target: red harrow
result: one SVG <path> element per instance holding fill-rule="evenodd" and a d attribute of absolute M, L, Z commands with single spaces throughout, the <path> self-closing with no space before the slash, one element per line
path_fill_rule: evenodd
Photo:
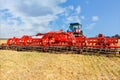
<path fill-rule="evenodd" d="M 120 47 L 120 46 L 117 46 L 118 42 L 118 38 L 107 38 L 102 34 L 100 34 L 96 37 L 91 38 L 87 38 L 87 37 L 83 35 L 83 32 L 80 27 L 81 27 L 81 24 L 77 23 L 71 23 L 69 27 L 69 30 L 66 32 L 61 31 L 63 30 L 56 31 L 58 32 L 53 32 L 53 31 L 45 33 L 46 34 L 40 33 L 39 33 L 34 36 L 40 36 L 40 38 L 34 38 L 31 36 L 24 35 L 24 36 L 20 38 L 12 37 L 14 38 L 9 38 L 7 41 L 7 43 L 3 43 L 0 45 L 0 49 L 2 50 L 5 49 L 9 50 L 13 49 L 11 50 L 24 51 L 33 51 L 50 52 L 61 52 L 61 53 L 65 52 L 69 53 L 68 52 L 82 53 L 83 52 L 100 53 L 108 54 L 112 53 L 113 54 L 120 53 L 119 51 Z"/>

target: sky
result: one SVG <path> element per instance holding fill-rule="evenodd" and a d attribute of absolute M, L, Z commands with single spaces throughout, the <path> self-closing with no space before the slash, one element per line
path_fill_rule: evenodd
<path fill-rule="evenodd" d="M 9 38 L 14 36 L 19 37 L 20 37 L 23 35 L 34 35 L 38 33 L 45 33 L 49 31 L 56 31 L 60 29 L 62 29 L 65 31 L 67 31 L 70 22 L 71 23 L 78 22 L 82 24 L 82 28 L 84 35 L 86 35 L 88 37 L 93 37 L 101 33 L 107 36 L 111 36 L 116 34 L 120 34 L 120 0 L 42 0 L 0 0 L 0 38 Z"/>

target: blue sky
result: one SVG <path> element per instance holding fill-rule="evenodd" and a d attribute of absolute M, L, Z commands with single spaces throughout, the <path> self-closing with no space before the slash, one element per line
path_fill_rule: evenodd
<path fill-rule="evenodd" d="M 62 29 L 65 31 L 68 29 L 69 23 L 76 22 L 78 22 L 82 24 L 82 29 L 85 35 L 89 37 L 95 36 L 100 33 L 102 33 L 106 35 L 107 36 L 111 36 L 116 34 L 120 34 L 120 0 L 43 0 L 45 1 L 39 0 L 0 0 L 0 37 L 5 38 L 11 37 L 15 36 L 20 37 L 25 34 L 28 35 L 33 35 L 39 32 L 40 32 L 44 33 L 52 30 L 58 31 L 56 30 Z"/>

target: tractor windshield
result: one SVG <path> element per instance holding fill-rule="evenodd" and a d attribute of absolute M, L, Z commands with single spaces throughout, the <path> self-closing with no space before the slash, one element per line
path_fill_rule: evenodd
<path fill-rule="evenodd" d="M 81 24 L 77 23 L 71 23 L 69 27 L 68 32 L 73 32 L 77 29 L 81 27 Z"/>
<path fill-rule="evenodd" d="M 70 30 L 73 32 L 78 28 L 80 27 L 75 25 L 73 26 L 69 26 Z"/>

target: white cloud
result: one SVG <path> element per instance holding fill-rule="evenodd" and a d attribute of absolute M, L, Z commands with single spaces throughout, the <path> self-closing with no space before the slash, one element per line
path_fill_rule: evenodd
<path fill-rule="evenodd" d="M 80 21 L 81 17 L 79 15 L 81 12 L 81 7 L 79 6 L 76 8 L 75 9 L 73 5 L 71 5 L 65 8 L 64 16 L 65 14 L 64 20 L 64 24 L 74 23 L 75 22 L 79 22 L 80 24 L 81 20 Z M 63 24 L 62 26 L 64 26 Z"/>
<path fill-rule="evenodd" d="M 56 18 L 57 20 L 57 14 L 62 14 L 65 10 L 65 8 L 63 8 L 58 4 L 64 3 L 68 0 L 43 0 L 45 1 L 37 0 L 30 0 L 32 1 L 26 0 L 0 0 L 0 10 L 8 9 L 7 10 L 5 14 L 2 10 L 0 14 L 2 13 L 2 14 L 0 18 L 1 21 L 0 22 L 1 26 L 0 24 L 0 37 L 8 37 L 19 36 L 19 37 L 23 35 L 24 34 L 33 35 L 37 33 L 38 32 L 46 32 L 52 29 L 51 28 L 49 25 L 50 22 L 55 20 Z M 21 21 L 21 22 L 17 19 L 15 19 L 19 17 Z M 3 20 L 3 17 L 6 17 L 6 20 Z M 12 16 L 7 17 L 10 13 Z M 21 25 L 17 24 L 20 22 Z M 71 8 L 72 10 L 72 7 Z"/>
<path fill-rule="evenodd" d="M 72 5 L 71 4 L 68 8 L 72 10 L 74 10 L 74 6 Z"/>
<path fill-rule="evenodd" d="M 66 21 L 68 23 L 80 22 L 79 23 L 81 22 L 79 18 L 79 16 L 69 16 Z"/>
<path fill-rule="evenodd" d="M 90 1 L 88 0 L 84 2 L 87 4 L 90 4 Z"/>
<path fill-rule="evenodd" d="M 81 16 L 81 19 L 85 19 L 85 16 Z"/>
<path fill-rule="evenodd" d="M 72 5 L 69 6 L 64 8 L 64 12 L 60 15 L 67 17 L 71 15 L 72 13 L 73 15 L 72 11 L 74 11 L 74 6 Z"/>
<path fill-rule="evenodd" d="M 76 13 L 79 14 L 81 11 L 81 7 L 79 5 L 76 9 Z"/>
<path fill-rule="evenodd" d="M 87 26 L 85 29 L 87 30 L 90 30 L 94 28 L 96 24 L 97 23 L 92 23 L 88 25 Z"/>
<path fill-rule="evenodd" d="M 80 17 L 79 15 L 81 12 L 81 7 L 79 6 L 78 5 L 76 9 L 73 5 L 62 7 L 59 5 L 68 1 L 66 0 L 43 0 L 45 1 L 39 0 L 0 0 L 0 10 L 8 9 L 7 10 L 5 14 L 2 10 L 0 13 L 1 14 L 2 12 L 2 15 L 0 17 L 0 37 L 10 37 L 17 36 L 19 37 L 25 34 L 29 35 L 33 35 L 39 32 L 44 32 L 42 33 L 49 31 L 53 29 L 53 27 L 50 27 L 52 26 L 48 24 L 51 22 L 55 22 L 59 17 L 62 23 L 62 21 L 63 19 L 63 26 L 72 22 L 81 22 L 81 20 L 79 19 L 83 19 L 86 17 L 82 16 Z M 62 19 L 62 20 L 61 19 L 58 15 L 62 15 Z M 6 17 L 6 18 L 4 21 L 3 17 Z M 8 15 L 12 15 L 8 17 L 7 18 Z M 19 17 L 19 21 L 18 19 Z"/>
<path fill-rule="evenodd" d="M 64 3 L 65 2 L 68 0 L 59 0 Z"/>
<path fill-rule="evenodd" d="M 89 24 L 84 28 L 87 30 L 91 30 L 96 26 L 97 22 L 99 19 L 99 17 L 97 16 L 92 16 L 92 20 L 93 22 Z M 84 17 L 83 16 L 83 18 L 84 18 Z"/>
<path fill-rule="evenodd" d="M 97 16 L 93 16 L 92 18 L 92 22 L 93 20 L 94 22 L 99 20 L 99 17 Z"/>

